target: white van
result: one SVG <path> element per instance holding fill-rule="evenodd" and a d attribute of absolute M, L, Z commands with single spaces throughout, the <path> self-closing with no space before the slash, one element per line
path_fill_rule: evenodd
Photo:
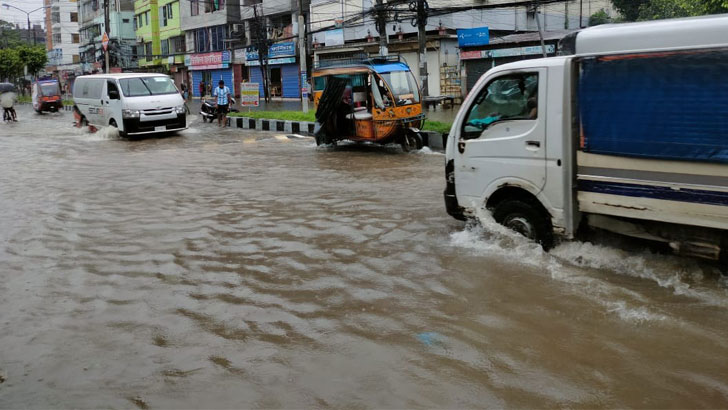
<path fill-rule="evenodd" d="M 80 76 L 74 81 L 73 101 L 86 123 L 97 127 L 110 126 L 117 127 L 121 135 L 130 136 L 186 130 L 186 109 L 183 98 L 173 82 L 167 75 L 155 74 L 127 73 L 129 74 L 105 74 Z"/>

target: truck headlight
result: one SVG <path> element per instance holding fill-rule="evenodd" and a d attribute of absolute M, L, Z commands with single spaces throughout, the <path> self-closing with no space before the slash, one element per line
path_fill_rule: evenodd
<path fill-rule="evenodd" d="M 175 109 L 177 114 L 182 114 L 186 113 L 186 109 L 185 105 L 179 105 L 181 106 L 176 106 Z"/>
<path fill-rule="evenodd" d="M 138 110 L 124 109 L 123 108 L 122 113 L 123 118 L 127 119 L 132 118 L 139 118 L 140 116 L 140 111 Z"/>

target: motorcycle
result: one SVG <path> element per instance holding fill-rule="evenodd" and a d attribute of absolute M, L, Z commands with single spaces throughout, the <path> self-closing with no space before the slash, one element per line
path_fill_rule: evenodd
<path fill-rule="evenodd" d="M 204 123 L 206 121 L 212 122 L 217 119 L 217 104 L 214 103 L 214 100 L 208 100 L 206 99 L 202 101 L 200 109 L 200 115 Z M 238 112 L 238 109 L 234 108 L 236 102 L 234 98 L 230 98 L 229 112 Z"/>

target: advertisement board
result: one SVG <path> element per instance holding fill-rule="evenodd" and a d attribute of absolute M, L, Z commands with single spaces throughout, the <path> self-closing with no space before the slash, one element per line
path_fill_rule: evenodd
<path fill-rule="evenodd" d="M 478 27 L 480 28 L 462 29 L 457 29 L 458 45 L 460 47 L 467 47 L 487 45 L 489 44 L 489 27 Z"/>
<path fill-rule="evenodd" d="M 259 107 L 259 83 L 242 82 L 241 85 L 241 106 L 246 107 Z"/>

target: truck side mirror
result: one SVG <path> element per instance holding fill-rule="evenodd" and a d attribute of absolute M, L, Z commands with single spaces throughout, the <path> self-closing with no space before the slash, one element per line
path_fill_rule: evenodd
<path fill-rule="evenodd" d="M 119 91 L 117 90 L 109 90 L 108 95 L 110 99 L 115 100 L 119 100 L 120 98 Z"/>

